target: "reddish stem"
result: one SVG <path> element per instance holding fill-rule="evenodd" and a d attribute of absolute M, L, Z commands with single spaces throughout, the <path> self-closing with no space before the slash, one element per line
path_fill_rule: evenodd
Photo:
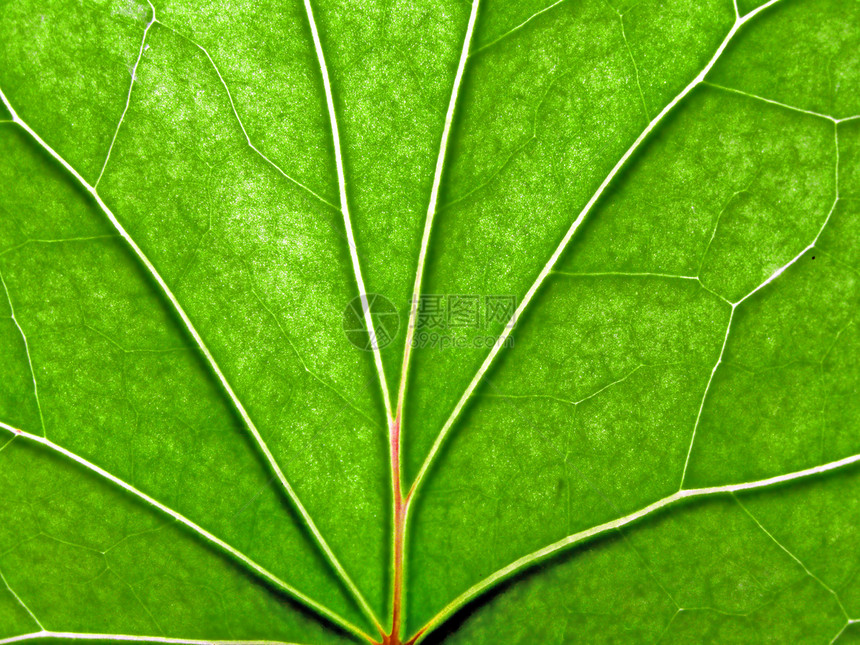
<path fill-rule="evenodd" d="M 392 621 L 391 632 L 387 635 L 383 635 L 383 645 L 401 645 L 400 635 L 402 624 L 402 613 L 404 578 L 404 533 L 405 517 L 407 502 L 402 493 L 400 447 L 401 412 L 398 408 L 396 416 L 390 428 L 390 452 L 392 479 L 393 513 L 393 567 L 394 565 L 392 604 Z"/>

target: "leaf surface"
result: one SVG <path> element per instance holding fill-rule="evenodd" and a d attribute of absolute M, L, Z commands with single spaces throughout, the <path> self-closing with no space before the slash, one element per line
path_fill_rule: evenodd
<path fill-rule="evenodd" d="M 860 613 L 857 583 L 860 333 L 856 316 L 860 291 L 860 5 L 855 0 L 458 2 L 137 3 L 137 1 L 6 3 L 0 31 L 0 486 L 0 640 L 337 643 L 800 642 L 851 642 Z M 471 297 L 481 304 L 478 323 L 457 324 L 450 309 Z M 423 307 L 433 298 L 445 324 L 428 330 Z M 492 297 L 515 303 L 505 315 L 488 315 Z"/>

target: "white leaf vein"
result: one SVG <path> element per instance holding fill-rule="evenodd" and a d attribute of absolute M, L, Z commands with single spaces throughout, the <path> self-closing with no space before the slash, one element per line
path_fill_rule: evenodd
<path fill-rule="evenodd" d="M 114 227 L 156 282 L 175 310 L 218 379 L 289 498 L 302 518 L 329 562 L 364 612 L 374 621 L 373 613 L 366 601 L 322 535 L 312 518 L 287 479 L 277 461 L 239 398 L 196 328 L 172 291 L 150 260 L 122 225 L 111 210 L 102 199 L 95 187 L 88 183 L 78 171 L 46 142 L 18 115 L 2 90 L 0 88 L 0 100 L 6 107 L 15 122 L 41 146 L 44 150 L 67 170 L 92 197 Z"/>
<path fill-rule="evenodd" d="M 0 421 L 0 428 L 11 433 L 16 437 L 38 443 L 46 448 L 64 456 L 81 466 L 107 480 L 145 502 L 152 507 L 168 515 L 223 551 L 235 558 L 263 578 L 293 596 L 304 604 L 350 632 L 368 640 L 368 636 L 360 629 L 347 620 L 303 593 L 263 567 L 245 554 L 180 513 L 162 503 L 111 473 L 82 457 L 46 438 L 26 432 Z"/>
<path fill-rule="evenodd" d="M 414 494 L 421 486 L 442 445 L 458 417 L 497 355 L 506 344 L 506 340 L 536 293 L 553 269 L 575 233 L 609 185 L 631 157 L 639 148 L 648 136 L 677 105 L 694 89 L 701 84 L 740 29 L 756 16 L 781 0 L 771 0 L 742 17 L 738 17 L 707 64 L 679 94 L 675 96 L 645 128 L 629 147 L 607 175 L 573 222 L 552 255 L 528 290 L 473 378 L 443 425 L 422 465 L 410 491 L 410 495 Z"/>
<path fill-rule="evenodd" d="M 389 427 L 394 423 L 390 397 L 375 328 L 367 296 L 367 292 L 361 271 L 349 210 L 343 159 L 336 115 L 330 80 L 321 43 L 310 0 L 303 0 L 323 83 L 330 123 L 340 198 L 340 209 L 342 213 L 354 277 L 356 281 L 362 308 L 363 316 L 368 333 Z M 367 605 L 364 609 L 373 614 Z M 374 622 L 378 625 L 379 621 L 374 618 Z"/>
<path fill-rule="evenodd" d="M 570 535 L 556 542 L 522 557 L 497 571 L 468 589 L 452 601 L 427 623 L 419 633 L 418 641 L 443 622 L 472 599 L 523 569 L 545 560 L 560 551 L 612 530 L 616 530 L 683 500 L 734 493 L 771 487 L 790 482 L 801 480 L 848 467 L 860 461 L 860 453 L 842 459 L 806 469 L 765 479 L 728 485 L 680 490 L 625 516 Z"/>

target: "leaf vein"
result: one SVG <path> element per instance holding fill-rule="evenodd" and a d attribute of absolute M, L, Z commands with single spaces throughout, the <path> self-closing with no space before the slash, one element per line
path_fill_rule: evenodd
<path fill-rule="evenodd" d="M 426 477 L 427 473 L 448 433 L 477 386 L 501 349 L 522 314 L 567 247 L 569 242 L 604 191 L 648 136 L 664 118 L 671 111 L 695 88 L 702 83 L 734 37 L 743 26 L 761 12 L 779 2 L 781 0 L 771 0 L 742 17 L 738 17 L 710 60 L 694 79 L 677 95 L 672 99 L 638 136 L 606 176 L 574 221 L 507 323 L 504 330 L 497 338 L 492 348 L 444 424 L 422 465 L 410 491 L 410 497 L 418 490 Z"/>
<path fill-rule="evenodd" d="M 48 439 L 27 432 L 0 421 L 0 427 L 18 437 L 29 440 L 66 457 L 81 466 L 107 480 L 155 508 L 171 517 L 242 563 L 264 579 L 287 592 L 313 610 L 356 635 L 366 639 L 371 640 L 361 629 L 282 580 L 240 551 L 175 510 L 167 506 L 128 483 L 91 462 Z"/>
<path fill-rule="evenodd" d="M 13 643 L 46 638 L 67 640 L 122 641 L 153 643 L 161 643 L 171 645 L 300 645 L 296 643 L 288 643 L 283 641 L 261 640 L 211 640 L 191 639 L 122 634 L 111 634 L 49 631 L 43 629 L 42 631 L 1 639 L 0 645 L 9 645 Z"/>
<path fill-rule="evenodd" d="M 704 488 L 682 489 L 666 497 L 660 499 L 632 513 L 570 535 L 556 542 L 516 560 L 470 588 L 452 601 L 435 616 L 409 640 L 410 645 L 417 643 L 463 606 L 482 593 L 527 567 L 533 566 L 547 559 L 556 553 L 609 531 L 616 530 L 683 500 L 734 493 L 771 487 L 790 482 L 809 478 L 848 467 L 860 461 L 860 453 L 842 459 L 806 469 L 755 481 Z"/>
<path fill-rule="evenodd" d="M 147 24 L 144 30 L 136 61 L 131 71 L 131 78 L 124 108 L 116 127 L 100 172 L 93 186 L 97 187 L 103 176 L 107 167 L 116 140 L 130 105 L 133 88 L 136 80 L 137 70 L 144 53 L 147 36 L 151 27 L 156 21 L 156 11 L 152 3 L 147 0 L 152 12 L 152 18 Z"/>
<path fill-rule="evenodd" d="M 14 308 L 9 290 L 2 273 L 0 269 L 0 283 L 2 283 L 10 310 L 11 318 L 17 329 L 22 339 L 32 380 L 34 397 L 39 415 L 40 423 L 43 436 L 46 436 L 46 428 L 41 401 L 39 394 L 38 383 L 35 372 L 28 339 L 20 323 L 15 314 Z"/>
<path fill-rule="evenodd" d="M 343 158 L 330 80 L 321 43 L 310 0 L 304 0 L 305 9 L 321 74 L 329 116 L 340 197 L 340 208 L 343 218 L 354 277 L 356 281 L 362 306 L 364 320 L 369 336 L 377 374 L 382 394 L 388 425 L 392 426 L 393 418 L 390 397 L 374 325 L 367 297 L 367 292 L 361 271 L 349 210 L 346 187 Z M 365 609 L 378 627 L 379 623 L 365 602 Z"/>
<path fill-rule="evenodd" d="M 235 118 L 249 147 L 259 156 L 286 179 L 315 198 L 322 203 L 336 210 L 337 206 L 333 204 L 312 189 L 289 174 L 273 161 L 255 145 L 248 134 L 236 107 L 232 94 L 220 70 L 209 52 L 204 46 L 175 28 L 155 18 L 155 22 L 202 51 L 210 63 L 226 93 Z"/>
<path fill-rule="evenodd" d="M 284 490 L 309 529 L 326 558 L 361 608 L 374 620 L 372 611 L 324 538 L 283 472 L 254 423 L 194 325 L 174 294 L 150 260 L 122 225 L 102 199 L 95 187 L 89 184 L 80 173 L 36 133 L 16 112 L 0 88 L 0 98 L 12 116 L 14 121 L 23 129 L 48 153 L 68 171 L 92 197 L 117 231 L 131 248 L 136 256 L 157 283 L 163 293 L 179 316 L 226 392 L 273 471 L 277 476 Z"/>
<path fill-rule="evenodd" d="M 44 630 L 44 627 L 32 610 L 27 605 L 13 589 L 4 575 L 2 570 L 0 570 L 0 578 L 8 590 L 22 608 L 25 610 L 40 629 Z"/>

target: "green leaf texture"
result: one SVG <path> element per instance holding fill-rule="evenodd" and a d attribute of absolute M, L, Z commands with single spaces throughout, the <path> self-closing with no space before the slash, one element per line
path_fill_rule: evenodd
<path fill-rule="evenodd" d="M 205 0 L 0 0 L 0 641 L 327 644 L 860 643 L 860 152 L 860 0 Z M 418 344 L 422 306 L 438 295 L 444 309 L 463 296 L 515 302 L 506 315 L 454 330 L 458 343 Z M 358 349 L 346 308 L 369 345 Z M 365 294 L 381 294 L 391 309 L 383 314 Z"/>

